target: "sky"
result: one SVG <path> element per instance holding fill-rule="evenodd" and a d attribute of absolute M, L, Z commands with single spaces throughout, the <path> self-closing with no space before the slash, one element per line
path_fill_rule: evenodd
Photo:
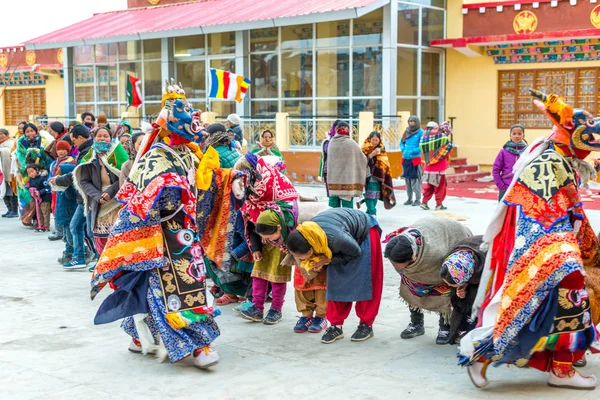
<path fill-rule="evenodd" d="M 128 0 L 0 0 L 0 6 L 3 18 L 0 23 L 0 47 L 16 45 L 91 17 L 95 13 L 126 9 Z"/>

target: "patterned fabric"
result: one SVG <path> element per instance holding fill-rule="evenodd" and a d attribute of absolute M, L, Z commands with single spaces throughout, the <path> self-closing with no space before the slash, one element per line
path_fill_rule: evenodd
<path fill-rule="evenodd" d="M 428 285 L 413 281 L 408 278 L 403 274 L 401 278 L 402 282 L 402 285 L 406 285 L 407 288 L 411 294 L 418 297 L 437 296 L 445 296 L 450 294 L 451 290 L 448 286 L 443 284 L 439 285 Z"/>
<path fill-rule="evenodd" d="M 381 149 L 381 153 L 368 161 L 371 176 L 366 181 L 367 190 L 369 190 L 369 184 L 374 181 L 380 184 L 378 196 L 377 199 L 383 201 L 386 209 L 391 209 L 396 205 L 396 201 L 393 186 L 393 182 L 391 172 L 391 168 L 388 156 L 383 143 L 378 147 Z M 361 148 L 363 153 L 368 157 L 376 148 L 371 144 L 370 139 L 366 139 Z M 365 197 L 369 199 L 374 197 Z"/>
<path fill-rule="evenodd" d="M 453 253 L 446 258 L 443 264 L 447 269 L 454 282 L 459 285 L 464 285 L 470 280 L 474 273 L 475 261 L 473 253 L 467 250 L 461 250 Z"/>
<path fill-rule="evenodd" d="M 232 181 L 238 176 L 230 169 L 219 169 L 214 171 L 213 182 L 208 191 L 202 192 L 199 196 L 197 208 L 198 214 L 198 219 L 197 223 L 200 234 L 200 239 L 206 256 L 221 269 L 224 271 L 229 271 L 234 261 L 231 256 L 231 252 L 235 231 L 236 211 L 236 207 L 232 192 Z"/>
<path fill-rule="evenodd" d="M 267 209 L 271 209 L 275 211 L 282 211 L 277 202 L 283 202 L 290 203 L 298 199 L 299 194 L 287 177 L 282 174 L 274 167 L 268 164 L 261 158 L 258 158 L 256 166 L 256 170 L 261 177 L 253 184 L 254 194 L 250 194 L 241 210 L 245 219 L 255 224 L 261 212 Z"/>
<path fill-rule="evenodd" d="M 449 137 L 452 132 L 452 128 L 448 122 L 444 122 L 438 127 L 428 127 L 423 135 L 421 139 L 420 146 L 424 156 L 425 165 L 433 165 L 444 159 L 449 153 L 453 146 Z"/>

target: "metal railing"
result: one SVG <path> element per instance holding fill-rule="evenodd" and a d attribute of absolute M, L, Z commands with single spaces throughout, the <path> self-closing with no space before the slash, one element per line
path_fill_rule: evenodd
<path fill-rule="evenodd" d="M 380 133 L 385 146 L 387 150 L 399 150 L 400 146 L 400 141 L 404 132 L 402 129 L 402 119 L 400 116 L 392 115 L 383 115 L 374 117 L 374 126 L 373 130 Z"/>
<path fill-rule="evenodd" d="M 242 129 L 244 137 L 247 143 L 247 150 L 251 151 L 256 147 L 256 143 L 260 141 L 260 136 L 263 131 L 267 129 L 271 130 L 275 136 L 276 120 L 274 117 L 256 117 L 240 116 Z M 221 123 L 225 125 L 227 121 L 225 116 L 220 116 L 216 118 L 216 123 Z"/>
<path fill-rule="evenodd" d="M 334 121 L 339 119 L 348 122 L 352 128 L 352 136 L 356 141 L 358 138 L 358 117 L 352 116 L 306 116 L 302 117 L 288 117 L 289 141 L 290 148 L 295 149 L 308 149 L 313 150 L 316 148 L 320 148 L 323 142 L 327 138 Z"/>

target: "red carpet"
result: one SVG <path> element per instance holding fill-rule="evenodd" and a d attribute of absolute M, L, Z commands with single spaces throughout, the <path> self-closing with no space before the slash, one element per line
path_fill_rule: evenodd
<path fill-rule="evenodd" d="M 451 196 L 469 198 L 494 200 L 498 200 L 498 190 L 493 182 L 484 182 L 473 181 L 469 182 L 464 182 L 449 184 L 446 195 Z M 600 193 L 596 188 L 589 193 L 583 188 L 582 197 L 584 208 L 588 210 L 600 210 Z M 406 186 L 396 186 L 395 189 L 404 191 Z"/>

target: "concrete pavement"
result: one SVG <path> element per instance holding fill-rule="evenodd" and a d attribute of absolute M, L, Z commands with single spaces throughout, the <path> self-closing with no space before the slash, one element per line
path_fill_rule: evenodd
<path fill-rule="evenodd" d="M 194 368 L 189 360 L 175 364 L 159 363 L 150 357 L 127 352 L 129 338 L 116 324 L 93 326 L 93 318 L 100 303 L 110 290 L 101 293 L 93 303 L 89 299 L 89 272 L 63 271 L 56 261 L 62 250 L 62 243 L 48 242 L 46 234 L 37 234 L 21 226 L 20 221 L 1 219 L 0 224 L 0 399 L 184 399 L 193 398 L 234 399 L 389 399 L 460 398 L 505 399 L 597 399 L 600 391 L 588 392 L 554 389 L 546 386 L 546 375 L 534 370 L 503 367 L 490 369 L 487 375 L 492 382 L 486 390 L 474 389 L 465 371 L 456 365 L 456 347 L 435 345 L 438 315 L 426 314 L 426 335 L 410 340 L 403 340 L 398 337 L 409 321 L 408 309 L 398 298 L 398 276 L 386 261 L 384 293 L 379 316 L 374 325 L 375 338 L 363 343 L 351 343 L 349 338 L 359 323 L 353 312 L 344 327 L 347 338 L 330 345 L 320 344 L 320 334 L 295 334 L 292 330 L 298 315 L 295 309 L 292 284 L 288 286 L 283 321 L 275 326 L 249 323 L 234 315 L 230 306 L 222 307 L 223 315 L 217 318 L 223 335 L 213 344 L 221 356 L 220 364 L 207 373 Z M 454 198 L 448 198 L 448 212 L 467 216 L 465 223 L 475 234 L 483 233 L 496 204 L 492 201 Z M 399 205 L 392 211 L 380 210 L 379 219 L 385 234 L 430 213 L 416 208 Z M 581 372 L 600 376 L 600 356 L 589 356 L 588 366 Z M 301 186 L 302 195 L 325 196 L 324 188 L 317 186 Z M 600 229 L 600 211 L 588 212 L 596 232 Z M 404 196 L 398 191 L 398 201 L 404 202 Z"/>

